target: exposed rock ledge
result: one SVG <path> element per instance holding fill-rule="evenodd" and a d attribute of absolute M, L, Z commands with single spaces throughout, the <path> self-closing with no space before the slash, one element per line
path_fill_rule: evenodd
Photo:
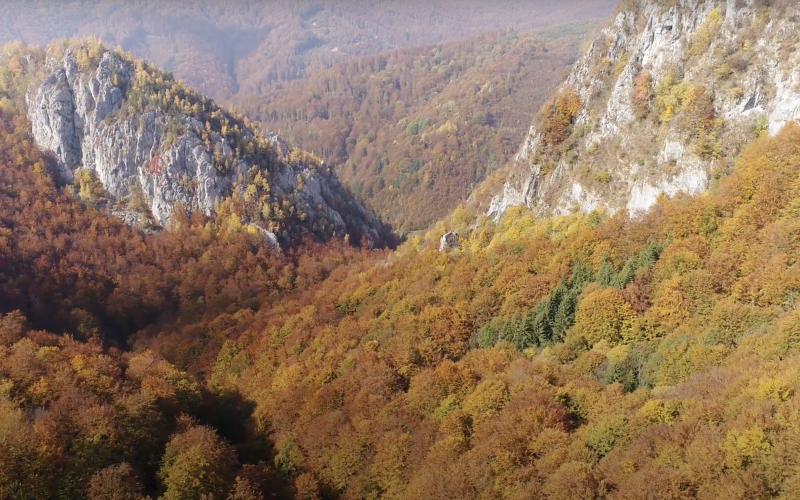
<path fill-rule="evenodd" d="M 221 150 L 223 159 L 232 158 L 232 146 L 219 132 L 211 131 L 211 151 L 195 132 L 205 126 L 194 117 L 169 115 L 161 110 L 152 110 L 136 115 L 120 113 L 126 99 L 125 91 L 135 74 L 135 65 L 116 53 L 105 50 L 95 68 L 81 70 L 72 51 L 68 49 L 58 57 L 49 53 L 45 64 L 46 76 L 42 82 L 30 88 L 26 97 L 34 138 L 41 149 L 52 152 L 58 160 L 58 179 L 63 182 L 72 182 L 76 170 L 83 168 L 95 174 L 109 195 L 120 200 L 139 188 L 154 219 L 163 225 L 170 217 L 176 204 L 211 215 L 220 199 L 230 195 L 252 166 L 239 159 L 229 171 L 222 173 L 215 168 L 212 159 L 213 149 Z M 266 140 L 275 146 L 277 165 L 259 166 L 269 178 L 273 198 L 289 200 L 291 204 L 308 215 L 308 228 L 321 219 L 341 237 L 353 229 L 372 242 L 380 241 L 382 226 L 376 217 L 352 198 L 334 174 L 320 176 L 315 169 L 293 166 L 286 161 L 288 148 L 276 135 L 268 135 Z M 179 134 L 173 137 L 177 121 Z"/>
<path fill-rule="evenodd" d="M 624 208 L 635 214 L 652 206 L 663 192 L 671 196 L 681 192 L 695 195 L 706 190 L 717 159 L 698 157 L 685 132 L 638 119 L 633 110 L 632 95 L 637 77 L 644 72 L 650 73 L 654 86 L 676 69 L 689 85 L 702 86 L 712 97 L 716 117 L 724 123 L 719 138 L 724 149 L 734 157 L 737 149 L 753 137 L 758 122 L 771 134 L 776 134 L 786 123 L 800 119 L 800 43 L 796 35 L 800 29 L 800 4 L 790 4 L 782 15 L 769 14 L 762 5 L 751 0 L 677 0 L 667 5 L 657 0 L 635 0 L 605 28 L 575 65 L 564 85 L 579 94 L 584 110 L 577 118 L 574 129 L 582 132 L 570 154 L 559 157 L 554 166 L 544 169 L 536 160 L 535 152 L 541 140 L 539 123 L 534 123 L 516 158 L 503 189 L 492 201 L 487 213 L 496 218 L 513 206 L 525 204 L 541 216 L 565 214 L 577 208 L 585 212 L 601 208 L 611 213 Z M 728 72 L 723 66 L 730 51 L 740 51 L 747 63 Z M 710 36 L 707 49 L 691 51 L 696 38 Z M 597 173 L 605 174 L 606 182 L 597 182 Z M 714 25 L 710 20 L 711 13 L 720 20 Z"/>

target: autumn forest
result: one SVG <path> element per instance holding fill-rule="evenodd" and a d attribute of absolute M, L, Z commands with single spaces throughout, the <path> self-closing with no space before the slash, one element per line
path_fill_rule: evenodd
<path fill-rule="evenodd" d="M 469 194 L 498 188 L 532 121 L 539 120 L 542 140 L 534 152 L 543 164 L 572 145 L 582 98 L 577 91 L 556 90 L 596 26 L 583 22 L 536 30 L 515 28 L 353 57 L 290 79 L 265 82 L 246 96 L 231 98 L 231 112 L 143 62 L 116 115 L 195 111 L 199 149 L 223 128 L 235 152 L 211 159 L 222 174 L 241 158 L 253 165 L 241 189 L 233 189 L 207 213 L 178 205 L 164 226 L 128 224 L 113 213 L 118 207 L 96 176 L 78 173 L 70 183 L 58 179 L 59 159 L 36 142 L 27 105 L 35 57 L 21 57 L 23 51 L 73 50 L 97 65 L 102 51 L 97 40 L 34 50 L 17 43 L 0 50 L 0 499 L 181 500 L 244 500 L 455 499 L 506 500 L 795 499 L 800 487 L 800 126 L 791 121 L 771 136 L 760 122 L 702 195 L 661 195 L 646 212 L 591 210 L 541 218 L 522 204 L 490 218 Z M 293 146 L 285 161 L 328 179 L 341 178 L 353 197 L 386 222 L 380 239 L 368 241 L 347 218 L 339 230 L 306 222 L 327 213 L 321 206 L 300 210 L 302 186 L 280 198 L 268 186 L 280 177 L 282 145 L 253 135 L 258 126 L 281 133 Z M 687 86 L 674 108 L 691 127 L 708 132 L 691 143 L 699 148 L 720 129 L 711 99 Z M 675 92 L 642 74 L 631 91 L 637 121 L 659 121 Z M 455 244 L 439 246 L 444 234 L 455 235 Z M 336 209 L 355 206 L 339 197 Z"/>

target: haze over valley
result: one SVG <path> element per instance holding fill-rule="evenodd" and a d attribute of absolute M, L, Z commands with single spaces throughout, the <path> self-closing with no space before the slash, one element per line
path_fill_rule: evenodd
<path fill-rule="evenodd" d="M 310 70 L 325 68 L 354 56 L 379 53 L 396 48 L 427 45 L 512 28 L 528 31 L 547 26 L 605 18 L 614 7 L 614 0 L 511 0 L 488 2 L 479 0 L 426 2 L 417 0 L 331 0 L 327 1 L 185 0 L 148 1 L 79 0 L 70 2 L 51 0 L 16 1 L 4 0 L 0 4 L 0 44 L 18 40 L 29 44 L 42 45 L 63 38 L 95 36 L 110 48 L 119 47 L 168 71 L 210 97 L 222 100 L 256 91 L 273 81 L 284 81 L 300 78 Z"/>

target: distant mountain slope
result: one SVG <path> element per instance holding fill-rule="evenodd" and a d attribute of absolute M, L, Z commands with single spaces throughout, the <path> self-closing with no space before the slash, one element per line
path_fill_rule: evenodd
<path fill-rule="evenodd" d="M 344 182 L 370 206 L 399 229 L 422 230 L 454 209 L 486 175 L 506 163 L 514 153 L 535 113 L 563 78 L 579 51 L 582 39 L 595 24 L 591 22 L 555 27 L 547 31 L 484 35 L 422 48 L 409 48 L 361 57 L 309 75 L 302 80 L 265 86 L 257 99 L 246 95 L 236 100 L 235 106 L 302 148 L 320 155 L 335 167 Z"/>
<path fill-rule="evenodd" d="M 540 215 L 563 214 L 578 209 L 585 211 L 596 209 L 642 211 L 653 205 L 660 194 L 699 193 L 704 191 L 721 175 L 730 172 L 732 160 L 745 143 L 764 132 L 774 134 L 787 122 L 800 117 L 800 43 L 798 39 L 800 8 L 794 0 L 684 1 L 631 0 L 623 2 L 613 23 L 592 43 L 559 92 L 541 112 L 521 150 L 502 193 L 495 198 L 489 212 L 497 216 L 513 205 L 526 204 Z"/>
<path fill-rule="evenodd" d="M 332 171 L 311 155 L 289 147 L 276 135 L 260 133 L 248 120 L 218 107 L 214 102 L 145 63 L 89 42 L 69 42 L 52 44 L 46 53 L 21 46 L 7 48 L 6 71 L 27 84 L 27 111 L 37 145 L 54 155 L 56 175 L 60 182 L 77 182 L 82 197 L 109 196 L 111 208 L 127 220 L 148 219 L 163 225 L 178 211 L 229 215 L 261 229 L 267 239 L 287 243 L 307 233 L 321 239 L 349 235 L 355 242 L 363 236 L 372 244 L 380 243 L 385 235 L 379 220 L 351 197 Z"/>
<path fill-rule="evenodd" d="M 110 2 L 106 0 L 80 0 L 69 2 L 54 0 L 0 0 L 0 44 L 15 40 L 41 45 L 65 37 L 97 36 L 109 47 L 118 46 L 169 71 L 188 84 L 217 99 L 227 98 L 241 91 L 249 93 L 268 81 L 293 79 L 304 75 L 307 68 L 324 68 L 353 56 L 376 53 L 399 47 L 437 43 L 443 40 L 469 36 L 479 32 L 500 30 L 516 25 L 525 29 L 607 16 L 614 6 L 615 0 L 508 0 L 497 2 L 448 0 L 432 2 L 417 0 L 384 0 L 377 2 L 362 0 L 272 0 L 267 2 L 252 0 L 182 0 Z"/>

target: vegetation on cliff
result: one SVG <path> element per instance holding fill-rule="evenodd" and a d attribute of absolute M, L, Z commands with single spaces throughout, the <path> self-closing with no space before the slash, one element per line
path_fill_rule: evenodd
<path fill-rule="evenodd" d="M 162 224 L 174 213 L 200 206 L 207 213 L 225 214 L 273 234 L 285 245 L 309 235 L 321 240 L 348 235 L 354 244 L 384 245 L 391 242 L 390 231 L 356 201 L 339 180 L 334 171 L 313 155 L 288 145 L 277 136 L 263 132 L 246 117 L 226 109 L 162 71 L 125 53 L 108 50 L 95 39 L 54 42 L 45 50 L 14 44 L 4 47 L 0 56 L 0 107 L 11 112 L 26 108 L 34 124 L 40 124 L 37 140 L 45 137 L 53 154 L 70 151 L 75 158 L 61 158 L 63 169 L 82 170 L 75 177 L 80 185 L 95 184 L 83 194 L 109 199 L 126 210 L 148 212 L 149 199 L 142 199 L 145 185 L 158 184 L 148 192 L 151 199 L 168 191 L 170 198 L 160 198 L 170 209 L 160 213 Z M 71 106 L 80 119 L 63 121 L 61 106 Z M 102 109 L 102 123 L 86 125 Z M 120 179 L 117 170 L 129 172 L 130 178 Z M 103 99 L 103 107 L 95 109 L 95 98 Z M 60 102 L 66 94 L 73 102 Z M 104 187 L 114 196 L 104 196 Z M 63 86 L 71 86 L 64 95 Z M 102 91 L 102 97 L 92 95 Z"/>

